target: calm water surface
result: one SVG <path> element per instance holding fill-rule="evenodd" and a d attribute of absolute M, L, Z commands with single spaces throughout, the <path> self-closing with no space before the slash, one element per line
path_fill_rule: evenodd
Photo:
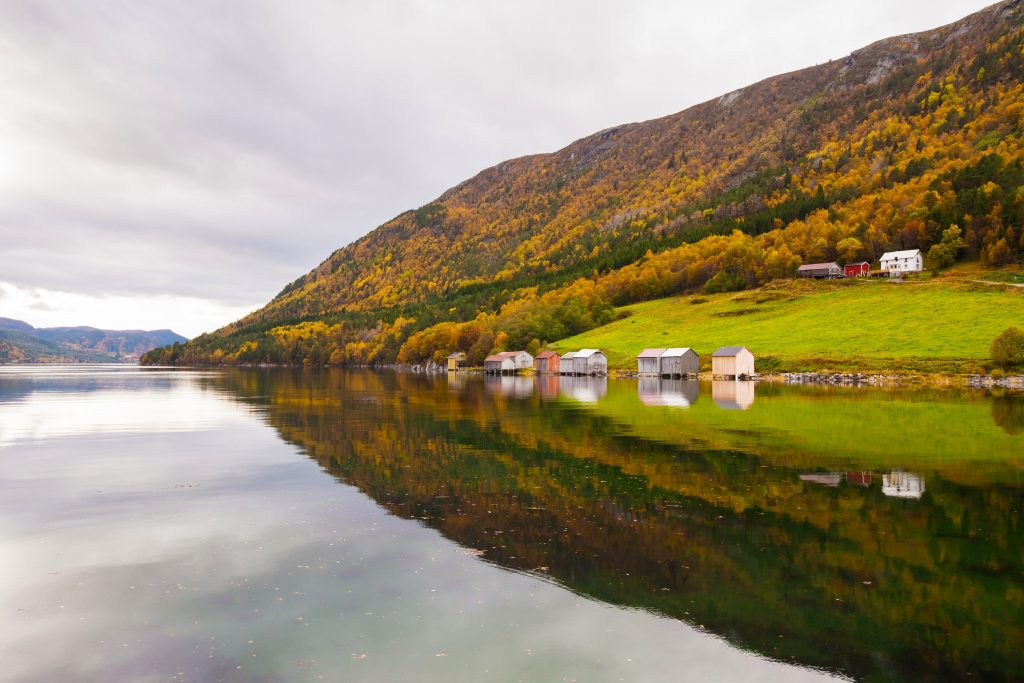
<path fill-rule="evenodd" d="M 1020 680 L 1024 669 L 1024 397 L 977 392 L 823 389 L 726 383 L 422 376 L 332 371 L 180 371 L 96 366 L 0 369 L 0 680 L 11 681 L 579 681 Z"/>

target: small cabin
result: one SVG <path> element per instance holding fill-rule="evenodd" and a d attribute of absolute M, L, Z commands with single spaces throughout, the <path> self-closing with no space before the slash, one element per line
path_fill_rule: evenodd
<path fill-rule="evenodd" d="M 658 358 L 665 350 L 664 348 L 646 348 L 637 356 L 638 374 L 644 376 L 655 376 L 660 375 L 660 364 Z"/>
<path fill-rule="evenodd" d="M 556 352 L 550 351 L 543 351 L 535 357 L 534 366 L 535 371 L 539 374 L 558 374 L 560 371 L 560 356 Z"/>
<path fill-rule="evenodd" d="M 843 275 L 848 278 L 853 277 L 865 277 L 870 275 L 870 264 L 867 262 L 860 262 L 847 264 L 843 268 Z"/>
<path fill-rule="evenodd" d="M 607 374 L 607 358 L 605 354 L 597 349 L 583 349 L 575 353 L 572 360 L 573 364 L 573 374 L 578 375 L 602 375 Z"/>
<path fill-rule="evenodd" d="M 659 374 L 663 377 L 679 377 L 699 374 L 699 356 L 690 348 L 684 348 L 674 347 L 666 349 L 658 358 L 659 364 Z"/>
<path fill-rule="evenodd" d="M 833 262 L 817 263 L 803 265 L 798 268 L 798 276 L 807 278 L 824 279 L 842 277 L 843 271 L 837 263 Z"/>
<path fill-rule="evenodd" d="M 468 364 L 467 354 L 460 352 L 456 352 L 451 354 L 447 358 L 447 370 L 450 372 L 454 372 L 465 368 Z"/>
<path fill-rule="evenodd" d="M 755 375 L 755 363 L 753 354 L 743 346 L 720 347 L 712 355 L 712 373 L 714 377 L 739 379 L 740 378 Z"/>
<path fill-rule="evenodd" d="M 532 367 L 534 359 L 532 355 L 525 351 L 509 351 L 497 353 L 487 357 L 484 362 L 484 368 L 486 373 L 495 374 L 514 374 L 518 371 Z"/>
<path fill-rule="evenodd" d="M 880 266 L 882 271 L 887 272 L 890 276 L 898 276 L 906 273 L 921 272 L 923 269 L 923 260 L 921 252 L 918 248 L 911 250 L 906 250 L 890 252 L 883 254 L 880 260 Z"/>
<path fill-rule="evenodd" d="M 561 356 L 559 366 L 559 374 L 566 375 L 570 375 L 574 374 L 574 359 L 577 352 L 567 352 Z"/>

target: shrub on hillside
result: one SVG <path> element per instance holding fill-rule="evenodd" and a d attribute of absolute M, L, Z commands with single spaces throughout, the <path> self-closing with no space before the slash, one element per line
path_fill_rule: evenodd
<path fill-rule="evenodd" d="M 993 341 L 990 348 L 990 354 L 994 362 L 1002 367 L 1024 365 L 1024 332 L 1015 327 L 1009 327 L 996 337 Z"/>

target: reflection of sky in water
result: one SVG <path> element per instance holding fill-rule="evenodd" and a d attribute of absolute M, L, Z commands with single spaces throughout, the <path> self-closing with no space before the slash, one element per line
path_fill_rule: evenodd
<path fill-rule="evenodd" d="M 0 633 L 0 655 L 8 680 L 217 680 L 260 681 L 303 680 L 388 681 L 461 680 L 796 680 L 819 675 L 745 654 L 682 623 L 638 611 L 616 609 L 579 597 L 544 580 L 498 569 L 418 523 L 394 517 L 351 487 L 340 485 L 241 406 L 200 388 L 190 373 L 176 373 L 158 385 L 137 372 L 140 389 L 128 375 L 117 378 L 122 386 L 63 394 L 53 386 L 0 403 Z"/>

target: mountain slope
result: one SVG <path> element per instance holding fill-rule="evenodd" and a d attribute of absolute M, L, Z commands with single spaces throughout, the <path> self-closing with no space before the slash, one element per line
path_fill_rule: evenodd
<path fill-rule="evenodd" d="M 0 318 L 0 363 L 34 362 L 130 362 L 138 360 L 143 354 L 153 349 L 171 344 L 185 342 L 186 338 L 169 330 L 144 331 L 140 330 L 103 330 L 91 327 L 68 327 L 38 328 L 19 320 Z"/>
<path fill-rule="evenodd" d="M 1011 0 L 934 31 L 881 40 L 840 60 L 768 79 L 668 117 L 611 128 L 575 142 L 558 152 L 513 159 L 481 172 L 422 208 L 404 213 L 327 258 L 320 266 L 289 285 L 263 309 L 162 361 L 179 362 L 275 360 L 353 362 L 394 360 L 414 331 L 453 321 L 471 324 L 474 329 L 452 329 L 447 343 L 415 344 L 403 357 L 414 360 L 477 345 L 552 340 L 603 322 L 609 306 L 705 286 L 735 290 L 790 275 L 801 261 L 875 259 L 888 248 L 931 248 L 954 222 L 964 240 L 960 254 L 999 263 L 1021 257 L 1024 206 L 1021 140 L 1022 7 Z M 545 324 L 536 306 L 567 308 Z"/>

